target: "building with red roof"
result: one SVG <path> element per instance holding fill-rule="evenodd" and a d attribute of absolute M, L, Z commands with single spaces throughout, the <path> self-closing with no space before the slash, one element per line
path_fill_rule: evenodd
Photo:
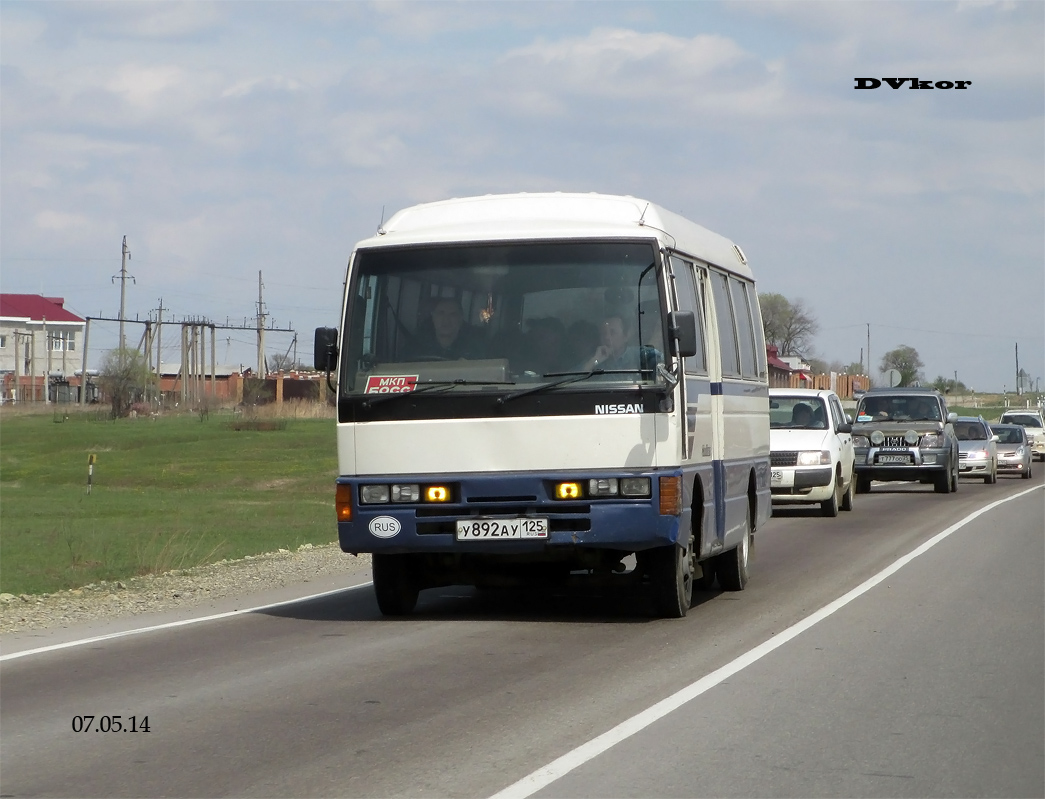
<path fill-rule="evenodd" d="M 3 400 L 24 399 L 44 400 L 44 387 L 56 382 L 67 383 L 69 377 L 80 370 L 82 363 L 82 344 L 86 321 L 64 308 L 64 298 L 45 297 L 40 295 L 0 293 L 0 378 L 3 382 Z"/>

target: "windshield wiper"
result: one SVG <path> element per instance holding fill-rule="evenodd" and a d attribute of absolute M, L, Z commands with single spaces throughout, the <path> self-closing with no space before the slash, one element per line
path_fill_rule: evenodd
<path fill-rule="evenodd" d="M 460 379 L 456 379 L 452 381 L 435 381 L 427 382 L 412 391 L 382 394 L 369 398 L 362 403 L 361 407 L 368 410 L 378 403 L 393 399 L 411 396 L 439 389 L 447 391 L 457 386 L 494 385 L 515 385 L 515 381 L 476 381 Z"/>
<path fill-rule="evenodd" d="M 550 373 L 542 375 L 542 377 L 563 377 L 563 379 L 525 389 L 501 396 L 497 401 L 497 405 L 503 405 L 510 401 L 523 396 L 549 390 L 559 386 L 582 381 L 596 375 L 635 371 L 639 370 L 619 370 L 607 371 L 600 369 L 593 369 L 586 372 L 572 372 Z"/>

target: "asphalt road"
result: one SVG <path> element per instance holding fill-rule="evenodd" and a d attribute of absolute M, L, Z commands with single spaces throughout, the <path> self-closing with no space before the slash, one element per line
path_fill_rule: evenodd
<path fill-rule="evenodd" d="M 757 537 L 750 586 L 741 593 L 709 592 L 683 620 L 650 619 L 641 596 L 598 592 L 476 594 L 468 588 L 425 591 L 417 614 L 404 620 L 382 619 L 369 586 L 260 611 L 13 658 L 18 648 L 4 642 L 0 672 L 0 794 L 6 797 L 61 796 L 477 797 L 482 796 L 836 796 L 1045 796 L 1045 495 L 1039 470 L 1036 480 L 1002 479 L 994 486 L 964 481 L 957 495 L 941 496 L 920 485 L 877 487 L 835 520 L 804 510 L 780 511 Z M 74 717 L 86 715 L 148 717 L 149 732 L 72 732 Z M 985 505 L 1032 490 L 955 527 Z"/>

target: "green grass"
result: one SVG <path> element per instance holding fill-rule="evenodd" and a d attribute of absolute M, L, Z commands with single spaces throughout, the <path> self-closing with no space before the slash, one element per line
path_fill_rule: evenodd
<path fill-rule="evenodd" d="M 103 421 L 93 414 L 78 414 L 58 423 L 52 415 L 0 416 L 0 591 L 16 594 L 46 593 L 91 583 L 171 570 L 311 543 L 327 543 L 337 538 L 333 501 L 337 467 L 334 423 L 329 420 L 293 419 L 277 430 L 232 430 L 227 415 L 189 416 Z M 88 455 L 97 454 L 91 494 L 87 493 Z"/>
<path fill-rule="evenodd" d="M 1015 408 L 1006 408 L 1003 406 L 983 406 L 979 407 L 963 406 L 950 407 L 949 405 L 948 410 L 956 413 L 960 416 L 972 416 L 970 417 L 982 416 L 987 422 L 996 422 L 1006 410 L 1019 410 Z"/>

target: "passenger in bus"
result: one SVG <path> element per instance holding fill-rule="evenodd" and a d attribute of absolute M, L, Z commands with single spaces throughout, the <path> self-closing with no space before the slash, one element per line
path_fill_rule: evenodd
<path fill-rule="evenodd" d="M 583 363 L 600 344 L 600 336 L 598 326 L 584 319 L 578 319 L 568 327 L 566 337 L 566 345 L 570 351 L 566 362 L 572 364 Z"/>
<path fill-rule="evenodd" d="M 411 360 L 439 359 L 443 360 L 478 359 L 483 357 L 483 348 L 480 334 L 476 329 L 465 323 L 463 312 L 458 301 L 453 298 L 439 298 L 430 311 L 430 320 L 418 326 L 413 347 L 409 348 L 406 359 Z"/>
<path fill-rule="evenodd" d="M 579 367 L 577 371 L 589 371 L 593 369 L 600 369 L 606 371 L 633 370 L 651 370 L 656 368 L 656 364 L 661 358 L 660 352 L 651 347 L 638 347 L 634 341 L 634 332 L 627 316 L 623 314 L 611 313 L 604 320 L 600 328 L 600 342 L 594 353 Z"/>
<path fill-rule="evenodd" d="M 523 346 L 523 352 L 518 360 L 524 370 L 540 374 L 553 373 L 568 368 L 568 361 L 564 361 L 566 340 L 566 329 L 560 319 L 551 316 L 532 319 L 527 324 L 528 329 Z"/>

